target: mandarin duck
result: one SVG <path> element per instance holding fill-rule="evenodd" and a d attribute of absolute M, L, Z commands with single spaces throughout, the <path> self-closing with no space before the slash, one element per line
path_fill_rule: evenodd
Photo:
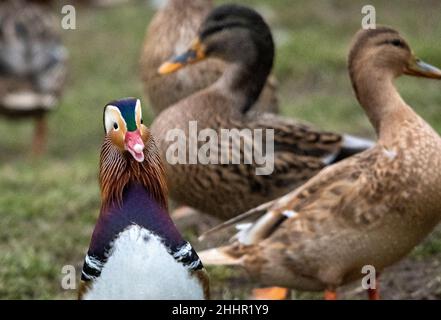
<path fill-rule="evenodd" d="M 140 99 L 128 98 L 108 103 L 104 110 L 104 121 L 105 137 L 101 151 L 99 176 L 102 201 L 100 214 L 93 233 L 89 249 L 84 262 L 79 299 L 203 299 L 209 297 L 208 278 L 202 264 L 190 243 L 183 239 L 167 212 L 167 189 L 164 169 L 154 139 L 149 130 L 143 123 Z"/>

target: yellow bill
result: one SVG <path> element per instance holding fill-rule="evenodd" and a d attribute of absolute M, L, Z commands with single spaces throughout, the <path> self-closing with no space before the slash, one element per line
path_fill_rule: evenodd
<path fill-rule="evenodd" d="M 161 65 L 158 70 L 158 73 L 163 75 L 175 72 L 189 64 L 193 64 L 206 58 L 205 48 L 200 41 L 198 37 L 191 46 L 189 50 L 182 54 L 177 56 L 166 62 Z"/>

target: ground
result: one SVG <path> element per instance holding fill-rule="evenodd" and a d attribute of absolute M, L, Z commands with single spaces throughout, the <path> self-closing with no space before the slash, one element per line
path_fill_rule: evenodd
<path fill-rule="evenodd" d="M 31 121 L 15 122 L 0 118 L 0 299 L 73 299 L 76 291 L 61 289 L 62 266 L 75 265 L 78 277 L 98 212 L 100 201 L 97 180 L 99 150 L 103 138 L 102 113 L 104 104 L 116 98 L 130 96 L 143 96 L 139 78 L 138 59 L 145 29 L 154 11 L 144 1 L 134 1 L 121 7 L 77 11 L 77 30 L 62 31 L 70 54 L 70 73 L 64 96 L 59 109 L 50 116 L 50 136 L 48 153 L 39 160 L 29 158 L 32 127 Z M 360 26 L 362 1 L 335 1 L 249 0 L 234 2 L 252 5 L 263 13 L 273 28 L 277 44 L 277 55 L 275 73 L 280 83 L 280 97 L 283 115 L 311 121 L 321 128 L 374 137 L 371 127 L 353 95 L 346 71 L 346 56 L 351 37 Z M 396 1 L 369 1 L 376 9 L 378 23 L 394 26 L 404 34 L 418 55 L 432 64 L 441 66 L 441 46 L 437 42 L 441 29 L 441 2 Z M 441 298 L 441 230 L 434 233 L 407 258 L 383 274 L 382 291 L 385 298 Z M 441 82 L 404 77 L 397 82 L 404 99 L 437 130 L 441 133 Z M 254 285 L 242 271 L 230 268 L 210 268 L 214 298 L 246 298 Z M 346 298 L 364 298 L 356 287 L 342 288 Z M 293 298 L 322 298 L 317 294 L 295 292 Z M 184 233 L 198 246 L 194 231 L 187 229 Z M 149 106 L 144 98 L 144 110 L 146 114 Z"/>

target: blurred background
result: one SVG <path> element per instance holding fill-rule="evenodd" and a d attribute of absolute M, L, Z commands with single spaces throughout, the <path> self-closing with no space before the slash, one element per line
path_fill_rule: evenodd
<path fill-rule="evenodd" d="M 49 115 L 49 141 L 48 152 L 37 160 L 30 156 L 29 147 L 33 129 L 32 121 L 10 121 L 0 117 L 0 299 L 70 299 L 76 297 L 76 292 L 61 289 L 61 270 L 64 265 L 74 265 L 77 269 L 77 280 L 99 210 L 100 200 L 97 180 L 99 152 L 103 137 L 102 112 L 104 105 L 113 99 L 130 96 L 142 97 L 146 122 L 151 123 L 147 99 L 143 96 L 139 68 L 139 57 L 146 27 L 161 0 L 144 1 L 126 0 L 115 5 L 103 6 L 76 6 L 77 30 L 62 30 L 63 40 L 69 52 L 69 73 L 65 91 L 59 109 Z M 441 67 L 441 1 L 434 0 L 414 1 L 371 1 L 337 0 L 332 1 L 256 0 L 231 1 L 252 6 L 264 15 L 273 30 L 277 46 L 275 73 L 279 81 L 279 93 L 282 114 L 311 122 L 320 128 L 374 137 L 373 131 L 352 92 L 346 69 L 346 56 L 351 37 L 360 27 L 362 5 L 369 4 L 376 6 L 377 23 L 393 26 L 405 36 L 419 57 L 437 66 Z M 385 273 L 381 290 L 385 298 L 414 298 L 441 299 L 441 228 L 434 233 L 405 260 Z M 439 132 L 441 132 L 441 82 L 404 77 L 396 82 L 405 100 Z M 246 298 L 253 286 L 244 272 L 227 268 L 210 268 L 214 298 Z M 362 298 L 356 287 L 350 286 L 342 289 L 346 298 Z M 321 294 L 293 293 L 295 298 L 321 298 Z M 194 230 L 184 230 L 185 235 L 198 248 Z M 61 0 L 55 13 L 61 22 Z"/>

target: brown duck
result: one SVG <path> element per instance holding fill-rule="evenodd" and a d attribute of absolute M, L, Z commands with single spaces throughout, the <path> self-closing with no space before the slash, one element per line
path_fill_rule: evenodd
<path fill-rule="evenodd" d="M 433 230 L 441 218 L 441 137 L 402 100 L 393 83 L 394 79 L 404 74 L 420 77 L 441 79 L 441 70 L 423 62 L 414 56 L 408 44 L 397 31 L 387 27 L 382 27 L 375 30 L 361 30 L 356 34 L 349 56 L 349 73 L 358 100 L 368 116 L 378 135 L 378 143 L 374 148 L 353 156 L 323 170 L 304 185 L 279 199 L 253 210 L 221 226 L 217 230 L 233 225 L 242 224 L 242 231 L 237 235 L 234 244 L 204 252 L 200 255 L 205 264 L 233 264 L 245 267 L 250 274 L 265 284 L 282 285 L 300 290 L 327 290 L 326 299 L 336 298 L 335 289 L 342 285 L 362 277 L 362 267 L 369 265 L 375 267 L 377 275 L 386 267 L 403 258 Z M 379 298 L 375 288 L 369 288 L 370 298 Z"/>
<path fill-rule="evenodd" d="M 177 203 L 184 204 L 222 219 L 229 219 L 256 206 L 283 195 L 306 181 L 327 165 L 371 146 L 372 142 L 352 137 L 318 130 L 310 126 L 272 114 L 258 114 L 249 110 L 259 96 L 273 65 L 274 46 L 270 29 L 259 14 L 252 9 L 235 5 L 225 5 L 217 8 L 210 14 L 203 24 L 198 38 L 189 51 L 162 66 L 159 72 L 166 73 L 177 70 L 187 64 L 202 60 L 206 57 L 217 57 L 227 62 L 223 76 L 211 86 L 192 95 L 164 111 L 157 117 L 152 125 L 152 132 L 158 140 L 158 145 L 166 159 L 174 143 L 166 138 L 173 130 L 180 129 L 189 137 L 190 121 L 197 121 L 197 129 L 202 130 L 208 128 L 213 129 L 221 135 L 221 129 L 274 130 L 274 171 L 267 175 L 256 175 L 257 162 L 236 164 L 171 164 L 167 160 L 166 165 L 172 197 Z M 222 141 L 216 145 L 217 150 L 228 149 Z M 243 145 L 239 151 L 243 160 L 244 152 Z"/>
<path fill-rule="evenodd" d="M 167 77 L 160 76 L 157 72 L 158 68 L 164 61 L 177 54 L 182 52 L 196 36 L 200 26 L 208 14 L 213 8 L 213 0 L 168 0 L 165 6 L 158 11 L 148 27 L 145 40 L 140 59 L 141 73 L 145 93 L 149 98 L 152 109 L 157 114 L 182 99 L 211 85 L 221 76 L 226 67 L 224 62 L 215 58 L 209 59 L 191 68 L 184 69 Z M 270 76 L 261 96 L 251 109 L 268 112 L 278 112 L 278 103 L 276 95 L 276 80 Z"/>

